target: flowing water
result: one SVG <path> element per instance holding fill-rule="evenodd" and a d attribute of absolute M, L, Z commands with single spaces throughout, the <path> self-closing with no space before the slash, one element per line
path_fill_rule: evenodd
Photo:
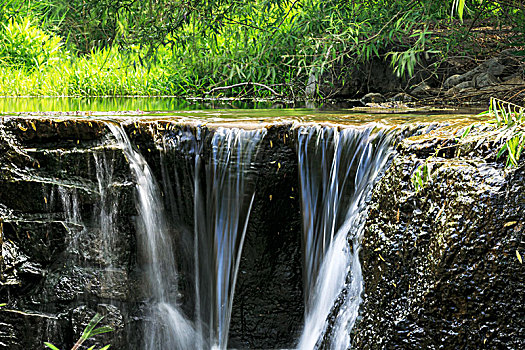
<path fill-rule="evenodd" d="M 179 308 L 176 265 L 174 253 L 177 249 L 169 235 L 161 193 L 145 160 L 133 147 L 122 128 L 112 123 L 107 123 L 110 129 L 125 153 L 136 181 L 137 197 L 137 210 L 139 214 L 138 230 L 142 243 L 146 261 L 149 289 L 153 299 L 149 316 L 151 320 L 145 335 L 146 349 L 172 349 L 209 348 L 226 349 L 235 287 L 245 235 L 255 194 L 254 167 L 258 145 L 266 133 L 265 129 L 249 131 L 236 128 L 219 128 L 213 132 L 211 139 L 185 132 L 170 142 L 165 140 L 165 152 L 169 152 L 171 147 L 189 146 L 184 149 L 186 158 L 194 161 L 194 230 L 192 234 L 194 239 L 195 297 L 195 321 L 190 323 Z M 168 208 L 172 211 L 182 212 L 187 204 L 174 199 L 179 193 L 173 193 L 173 186 L 165 186 L 171 188 L 171 205 L 180 208 Z M 208 146 L 210 151 L 202 155 Z M 181 188 L 179 182 L 174 188 Z"/>
<path fill-rule="evenodd" d="M 99 135 L 83 135 L 87 140 L 63 140 L 64 147 L 75 141 L 71 152 L 83 153 L 79 160 L 92 159 L 96 177 L 74 176 L 58 185 L 51 178 L 51 192 L 43 193 L 46 206 L 53 215 L 54 201 L 60 201 L 63 212 L 59 214 L 68 232 L 67 256 L 69 267 L 88 270 L 85 275 L 92 279 L 92 271 L 102 271 L 102 277 L 85 289 L 80 288 L 73 298 L 95 292 L 101 303 L 133 304 L 121 314 L 131 326 L 126 332 L 135 331 L 134 320 L 140 320 L 139 332 L 128 337 L 131 343 L 140 337 L 143 349 L 227 349 L 231 327 L 233 342 L 250 348 L 260 334 L 266 344 L 272 344 L 273 328 L 252 336 L 249 332 L 261 323 L 263 328 L 273 324 L 271 310 L 287 311 L 289 299 L 280 299 L 267 292 L 264 285 L 250 286 L 263 270 L 261 281 L 277 276 L 295 288 L 283 289 L 296 299 L 294 324 L 288 328 L 290 337 L 278 344 L 290 344 L 300 322 L 301 273 L 303 278 L 304 326 L 297 345 L 299 349 L 348 349 L 351 344 L 350 334 L 357 319 L 363 291 L 363 279 L 359 255 L 371 190 L 392 154 L 393 127 L 414 117 L 398 116 L 391 120 L 384 116 L 348 116 L 345 111 L 313 117 L 303 110 L 295 121 L 301 126 L 293 127 L 284 111 L 272 111 L 268 120 L 259 119 L 257 113 L 201 113 L 193 119 L 187 116 L 157 116 L 107 119 L 89 115 L 89 121 L 78 119 L 83 128 L 99 121 L 110 130 L 109 139 L 98 140 Z M 268 226 L 272 218 L 263 218 L 268 208 L 274 210 L 275 206 L 294 217 L 263 232 L 267 237 L 253 237 L 250 216 Z M 161 161 L 151 166 L 161 172 L 161 181 L 157 182 L 149 165 L 137 148 L 150 136 L 160 150 L 160 159 L 154 151 L 148 159 Z M 127 226 L 135 224 L 138 258 L 135 266 L 135 247 L 117 249 L 134 231 Z M 135 132 L 147 131 L 132 144 L 122 125 L 135 122 Z M 38 129 L 21 118 L 16 127 L 29 135 Z M 279 258 L 270 262 L 243 253 L 244 242 L 249 252 Z M 141 290 L 127 291 L 136 275 L 140 277 Z M 130 187 L 134 189 L 134 207 L 125 202 Z M 267 132 L 271 150 L 259 151 Z M 239 273 L 247 260 L 256 272 Z M 259 171 L 269 176 L 272 163 L 275 171 L 267 184 Z M 339 127 L 316 125 L 318 117 Z M 295 144 L 286 143 L 286 137 L 296 134 Z M 61 129 L 50 121 L 44 130 Z M 302 242 L 302 271 L 300 267 L 299 237 Z M 121 169 L 122 153 L 130 166 Z M 296 192 L 296 169 L 299 176 L 300 194 Z M 131 173 L 134 182 L 119 183 Z M 268 309 L 262 304 L 268 300 L 277 304 Z M 303 226 L 302 238 L 298 227 L 300 218 Z M 77 298 L 73 301 L 80 304 L 88 299 Z M 235 295 L 241 304 L 233 307 Z M 63 283 L 77 283 L 66 277 Z M 280 250 L 284 244 L 294 248 Z M 267 263 L 257 270 L 260 261 Z M 93 212 L 84 212 L 91 205 Z M 117 283 L 122 290 L 114 291 Z M 287 265 L 281 269 L 276 264 Z"/>
<path fill-rule="evenodd" d="M 211 136 L 202 134 L 199 128 L 195 134 L 187 130 L 182 130 L 178 133 L 164 138 L 165 151 L 183 151 L 186 161 L 192 161 L 191 170 L 185 173 L 193 175 L 193 236 L 195 307 L 196 328 L 202 339 L 203 344 L 196 344 L 196 348 L 207 347 L 222 349 L 227 347 L 233 300 L 241 256 L 250 214 L 255 194 L 255 168 L 257 151 L 261 141 L 266 133 L 266 129 L 248 130 L 220 127 L 212 132 Z M 178 213 L 187 212 L 184 208 L 188 203 L 182 203 L 174 198 L 171 202 Z M 170 192 L 183 187 L 183 180 L 175 173 L 175 185 Z M 165 181 L 169 181 L 169 177 L 165 175 Z"/>
<path fill-rule="evenodd" d="M 178 275 L 174 253 L 177 249 L 169 230 L 163 196 L 144 157 L 133 147 L 122 126 L 107 121 L 108 127 L 125 155 L 136 183 L 137 230 L 147 282 L 146 293 L 151 299 L 148 305 L 148 320 L 144 327 L 144 348 L 149 349 L 226 349 L 236 281 L 249 218 L 255 195 L 256 170 L 255 166 L 258 147 L 267 129 L 251 130 L 219 127 L 209 135 L 202 135 L 200 129 L 180 131 L 176 138 L 164 137 L 164 153 L 176 150 L 185 154 L 193 181 L 193 249 L 195 304 L 195 317 L 191 321 L 182 312 L 178 287 Z M 363 283 L 358 255 L 366 211 L 365 201 L 376 178 L 388 159 L 390 140 L 389 134 L 371 127 L 338 129 L 334 127 L 306 126 L 298 128 L 297 145 L 304 233 L 303 238 L 305 314 L 305 327 L 299 343 L 299 349 L 314 349 L 324 339 L 332 349 L 346 349 L 349 345 L 349 334 L 357 317 Z M 115 231 L 115 216 L 118 212 L 118 200 L 112 197 L 113 168 L 104 155 L 96 155 L 95 162 L 98 188 L 100 195 L 99 224 L 106 253 L 112 249 Z M 79 226 L 82 222 L 75 189 L 59 188 L 68 223 Z M 164 191 L 171 194 L 170 211 L 184 212 L 188 204 L 181 200 L 182 193 L 173 193 L 173 186 L 164 186 Z M 343 297 L 335 322 L 328 327 L 327 318 L 337 299 Z M 175 189 L 183 187 L 178 179 Z M 170 176 L 163 176 L 164 183 Z"/>
<path fill-rule="evenodd" d="M 164 349 L 188 349 L 193 348 L 198 334 L 194 331 L 193 326 L 184 316 L 178 305 L 177 270 L 176 268 L 173 243 L 169 233 L 160 192 L 151 170 L 143 156 L 133 148 L 127 135 L 121 126 L 108 122 L 107 125 L 122 148 L 131 168 L 136 184 L 136 202 L 138 215 L 137 228 L 146 269 L 145 273 L 147 277 L 147 288 L 146 292 L 151 298 L 149 305 L 149 318 L 144 330 L 144 348 L 149 350 Z"/>
<path fill-rule="evenodd" d="M 374 127 L 337 129 L 336 127 L 306 126 L 298 129 L 298 154 L 300 181 L 302 194 L 303 226 L 304 234 L 303 238 L 305 309 L 305 326 L 299 342 L 298 349 L 314 349 L 323 341 L 332 349 L 347 349 L 350 344 L 349 335 L 357 317 L 363 286 L 360 261 L 358 257 L 366 213 L 366 201 L 375 180 L 387 161 L 391 152 L 390 146 L 391 136 L 383 131 L 374 132 Z M 329 327 L 328 317 L 338 298 L 344 299 L 336 314 L 335 323 Z"/>
<path fill-rule="evenodd" d="M 203 289 L 197 290 L 198 298 L 212 301 L 212 305 L 200 304 L 201 312 L 209 321 L 213 348 L 226 349 L 228 342 L 228 336 L 235 288 L 243 246 L 250 214 L 255 195 L 254 172 L 254 164 L 258 145 L 266 133 L 265 129 L 250 131 L 234 128 L 219 128 L 215 132 L 211 141 L 211 156 L 206 167 L 206 192 L 196 196 L 195 201 L 196 218 L 195 227 L 195 236 L 198 240 L 196 252 L 202 252 L 201 246 L 206 250 L 212 250 L 197 257 L 197 280 L 202 277 L 211 279 L 211 298 L 202 297 Z M 196 185 L 196 193 L 201 192 L 201 185 Z M 197 170 L 201 165 L 199 157 L 196 161 Z M 210 271 L 210 265 L 212 274 L 206 277 L 204 271 Z M 201 264 L 207 265 L 209 268 L 200 269 Z M 211 313 L 204 311 L 211 306 Z"/>

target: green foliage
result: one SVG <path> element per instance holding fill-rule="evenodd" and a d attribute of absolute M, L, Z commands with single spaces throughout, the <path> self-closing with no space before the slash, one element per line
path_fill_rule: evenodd
<path fill-rule="evenodd" d="M 53 63 L 65 55 L 62 50 L 62 43 L 60 38 L 47 33 L 32 24 L 30 18 L 23 18 L 15 17 L 10 20 L 0 28 L 0 61 L 4 66 L 8 66 L 25 69 L 38 69 L 42 67 Z"/>
<path fill-rule="evenodd" d="M 59 350 L 59 348 L 58 348 L 54 345 L 48 342 L 44 342 L 44 345 L 49 348 L 53 350 Z"/>
<path fill-rule="evenodd" d="M 127 0 L 3 0 L 0 5 L 0 21 L 4 29 L 0 35 L 7 45 L 0 45 L 0 95 L 85 95 L 129 94 L 138 95 L 203 95 L 217 87 L 232 86 L 217 93 L 239 96 L 272 97 L 271 90 L 252 83 L 262 84 L 276 91 L 276 95 L 304 96 L 306 82 L 312 81 L 326 86 L 349 78 L 353 67 L 377 59 L 387 59 L 400 77 L 410 78 L 420 63 L 431 56 L 443 59 L 448 55 L 465 54 L 463 47 L 469 37 L 470 27 L 451 21 L 451 11 L 466 21 L 491 21 L 497 25 L 512 24 L 516 46 L 525 41 L 521 36 L 525 30 L 525 17 L 520 2 L 445 0 L 376 0 L 372 1 L 310 0 L 263 0 L 259 1 L 221 0 L 200 1 L 166 0 L 139 1 Z M 69 60 L 61 60 L 67 49 L 72 54 Z"/>
<path fill-rule="evenodd" d="M 453 13 L 456 12 L 457 12 L 460 19 L 461 20 L 463 20 L 463 15 L 465 7 L 465 0 L 454 0 L 453 5 Z"/>
<path fill-rule="evenodd" d="M 74 345 L 71 350 L 76 350 L 80 348 L 84 342 L 93 337 L 97 335 L 107 333 L 114 330 L 108 326 L 104 326 L 96 328 L 99 323 L 101 322 L 104 317 L 97 313 L 90 321 L 84 330 L 81 336 Z M 56 346 L 48 342 L 44 342 L 45 346 L 53 350 L 60 350 Z M 106 345 L 99 350 L 106 350 L 110 348 L 110 345 Z M 94 350 L 96 346 L 92 346 L 87 349 L 90 350 Z"/>
<path fill-rule="evenodd" d="M 518 162 L 525 147 L 525 108 L 495 98 L 491 98 L 489 110 L 489 113 L 494 116 L 497 127 L 499 128 L 497 140 L 503 143 L 497 154 L 497 159 L 506 153 L 507 157 L 506 166 L 511 167 L 517 166 Z"/>
<path fill-rule="evenodd" d="M 432 165 L 430 161 L 432 157 L 428 157 L 423 164 L 418 166 L 413 173 L 411 177 L 411 181 L 414 188 L 417 193 L 430 181 L 431 177 Z"/>

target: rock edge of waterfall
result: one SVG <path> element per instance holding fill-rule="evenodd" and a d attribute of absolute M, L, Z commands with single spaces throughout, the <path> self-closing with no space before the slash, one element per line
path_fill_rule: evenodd
<path fill-rule="evenodd" d="M 400 141 L 390 165 L 373 189 L 361 251 L 364 291 L 359 317 L 352 332 L 352 347 L 358 349 L 523 348 L 525 344 L 525 304 L 524 269 L 515 252 L 525 256 L 525 164 L 510 170 L 504 168 L 504 159 L 496 159 L 496 145 L 492 140 L 456 145 L 463 126 L 444 122 L 423 125 L 404 134 L 413 136 Z M 138 348 L 140 313 L 143 306 L 137 263 L 132 180 L 125 157 L 111 145 L 103 142 L 108 133 L 103 124 L 94 119 L 8 117 L 0 123 L 0 239 L 2 250 L 0 258 L 0 305 L 0 345 L 13 350 L 41 347 L 46 340 L 60 347 L 71 346 L 94 313 L 99 311 L 116 330 L 98 339 L 99 346 L 110 342 L 114 349 Z M 231 338 L 237 348 L 278 348 L 294 346 L 301 327 L 302 308 L 301 244 L 297 160 L 291 123 L 270 126 L 260 153 L 259 182 L 242 261 L 232 315 Z M 86 231 L 87 242 L 72 246 L 67 233 L 82 229 L 63 214 L 65 205 L 78 206 L 85 221 L 94 226 L 98 222 L 93 210 L 99 202 L 94 154 L 113 158 L 113 188 L 118 189 L 119 217 L 114 223 L 124 235 L 117 237 L 111 261 L 100 255 L 101 243 L 96 238 L 96 231 Z M 126 121 L 125 130 L 150 164 L 159 162 L 157 132 L 166 132 L 168 123 Z M 417 193 L 412 186 L 411 174 L 433 154 L 431 180 Z M 172 166 L 184 160 L 182 154 L 168 156 Z M 181 188 L 181 195 L 191 194 L 190 186 Z M 161 177 L 161 167 L 152 166 L 155 175 Z M 320 348 L 330 348 L 328 342 L 319 342 Z M 52 196 L 51 187 L 63 188 Z M 180 281 L 184 301 L 184 287 L 187 280 Z M 179 175 L 186 170 L 178 167 Z"/>
<path fill-rule="evenodd" d="M 523 163 L 511 170 L 504 169 L 504 159 L 496 159 L 496 149 L 491 140 L 475 141 L 458 149 L 452 132 L 444 134 L 437 130 L 421 137 L 403 140 L 398 147 L 398 153 L 384 176 L 376 186 L 370 204 L 361 258 L 363 262 L 364 292 L 360 313 L 362 318 L 353 331 L 353 347 L 357 349 L 478 349 L 483 348 L 516 349 L 525 347 L 525 303 L 524 266 L 516 253 L 525 251 L 525 167 Z M 444 149 L 429 161 L 433 164 L 430 182 L 417 193 L 412 186 L 410 177 L 414 169 L 435 153 L 438 146 Z"/>

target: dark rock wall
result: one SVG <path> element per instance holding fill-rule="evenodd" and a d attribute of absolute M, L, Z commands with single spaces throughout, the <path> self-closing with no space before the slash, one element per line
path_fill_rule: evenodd
<path fill-rule="evenodd" d="M 136 295 L 133 275 L 136 264 L 135 241 L 133 224 L 134 208 L 132 197 L 133 190 L 127 163 L 122 155 L 104 144 L 104 126 L 86 121 L 53 121 L 17 119 L 0 124 L 0 219 L 2 242 L 2 255 L 0 281 L 1 303 L 8 303 L 0 309 L 0 319 L 3 326 L 0 331 L 0 345 L 9 349 L 26 349 L 41 348 L 46 340 L 62 348 L 71 347 L 95 312 L 106 314 L 106 321 L 117 330 L 111 334 L 99 337 L 100 343 L 110 342 L 117 348 L 127 348 L 124 323 L 134 311 Z M 106 158 L 114 170 L 114 180 L 119 186 L 106 189 L 107 195 L 115 196 L 114 200 L 120 203 L 114 224 L 121 235 L 113 238 L 112 255 L 103 254 L 107 242 L 102 241 L 99 221 L 102 202 L 98 186 L 95 157 Z M 71 216 L 74 209 L 67 206 L 75 206 L 82 217 L 74 220 Z M 72 236 L 78 236 L 78 241 L 72 242 Z"/>
<path fill-rule="evenodd" d="M 362 319 L 354 329 L 353 346 L 358 349 L 519 349 L 525 347 L 525 308 L 524 265 L 518 260 L 516 251 L 525 252 L 525 168 L 523 164 L 515 170 L 505 170 L 501 161 L 495 162 L 496 149 L 486 142 L 459 150 L 453 147 L 446 148 L 428 163 L 433 166 L 431 181 L 419 192 L 415 192 L 410 180 L 411 173 L 440 145 L 449 146 L 455 143 L 453 133 L 444 138 L 431 134 L 427 137 L 404 141 L 392 165 L 375 189 L 371 203 L 362 254 L 365 293 L 361 311 Z"/>
<path fill-rule="evenodd" d="M 258 162 L 260 164 L 254 206 L 251 215 L 238 278 L 233 306 L 232 321 L 230 332 L 230 346 L 241 348 L 288 348 L 293 345 L 301 329 L 304 310 L 302 289 L 300 196 L 299 192 L 297 158 L 293 136 L 289 125 L 270 127 L 261 147 Z"/>

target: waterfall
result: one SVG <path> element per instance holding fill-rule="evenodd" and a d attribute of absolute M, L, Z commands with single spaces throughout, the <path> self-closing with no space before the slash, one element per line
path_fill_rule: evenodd
<path fill-rule="evenodd" d="M 98 226 L 100 230 L 100 236 L 102 247 L 100 250 L 103 260 L 109 260 L 107 262 L 110 268 L 113 268 L 112 254 L 107 254 L 116 250 L 117 246 L 116 237 L 118 237 L 118 231 L 116 223 L 117 217 L 119 211 L 118 188 L 115 183 L 113 161 L 114 163 L 114 153 L 109 159 L 105 153 L 100 154 L 94 153 L 95 166 L 98 189 L 100 200 L 98 211 Z"/>
<path fill-rule="evenodd" d="M 305 325 L 299 341 L 298 349 L 315 349 L 323 342 L 327 342 L 330 349 L 347 349 L 350 345 L 350 332 L 357 318 L 363 284 L 360 261 L 358 257 L 366 214 L 366 200 L 370 193 L 375 180 L 387 161 L 391 152 L 391 135 L 382 131 L 374 132 L 376 127 L 352 128 L 338 129 L 334 127 L 312 126 L 303 126 L 298 129 L 298 155 L 300 182 L 302 194 L 303 228 L 304 282 L 305 298 Z M 341 303 L 335 311 L 334 323 L 330 325 L 327 319 L 337 302 Z"/>
<path fill-rule="evenodd" d="M 183 158 L 189 160 L 188 154 L 192 156 L 192 166 L 194 199 L 193 204 L 193 237 L 195 306 L 196 330 L 202 337 L 203 343 L 196 348 L 207 346 L 216 349 L 226 349 L 228 342 L 228 336 L 235 288 L 243 246 L 250 214 L 255 195 L 255 164 L 258 147 L 266 133 L 266 129 L 252 130 L 220 127 L 208 133 L 198 127 L 195 131 L 179 130 L 173 134 L 166 134 L 164 138 L 164 147 L 173 151 L 184 152 Z M 184 186 L 183 181 L 174 170 L 175 191 Z M 180 201 L 172 201 L 172 205 L 178 206 L 174 212 L 187 212 Z"/>
<path fill-rule="evenodd" d="M 81 261 L 82 250 L 80 244 L 82 238 L 85 234 L 86 230 L 85 225 L 83 222 L 79 204 L 79 200 L 77 190 L 76 188 L 62 186 L 58 186 L 58 191 L 64 214 L 64 224 L 69 233 L 69 242 L 67 249 L 71 255 L 77 256 L 77 260 Z M 48 197 L 52 198 L 55 197 L 51 195 Z M 53 194 L 53 188 L 50 193 Z"/>
<path fill-rule="evenodd" d="M 206 168 L 206 193 L 195 197 L 196 218 L 195 225 L 195 237 L 200 240 L 197 245 L 201 244 L 206 249 L 213 249 L 212 260 L 203 263 L 213 266 L 211 273 L 213 292 L 210 319 L 212 342 L 213 348 L 226 349 L 228 342 L 228 336 L 236 281 L 248 222 L 255 194 L 254 172 L 253 168 L 257 149 L 260 142 L 266 133 L 265 129 L 249 131 L 233 128 L 218 128 L 214 133 L 211 142 L 211 156 Z M 200 157 L 196 157 L 196 170 L 202 165 Z M 210 254 L 198 258 L 199 264 Z M 198 194 L 201 187 L 197 180 L 196 190 Z M 201 308 L 209 306 L 200 304 Z"/>
<path fill-rule="evenodd" d="M 145 326 L 144 347 L 149 350 L 166 349 L 187 349 L 194 348 L 194 344 L 198 342 L 197 335 L 191 323 L 185 318 L 177 304 L 178 299 L 177 276 L 173 244 L 164 215 L 164 208 L 159 189 L 156 183 L 151 170 L 143 156 L 133 148 L 127 135 L 121 126 L 108 122 L 107 124 L 123 151 L 128 161 L 136 183 L 137 230 L 146 268 L 147 284 L 146 294 L 151 298 L 149 305 L 149 320 Z"/>

